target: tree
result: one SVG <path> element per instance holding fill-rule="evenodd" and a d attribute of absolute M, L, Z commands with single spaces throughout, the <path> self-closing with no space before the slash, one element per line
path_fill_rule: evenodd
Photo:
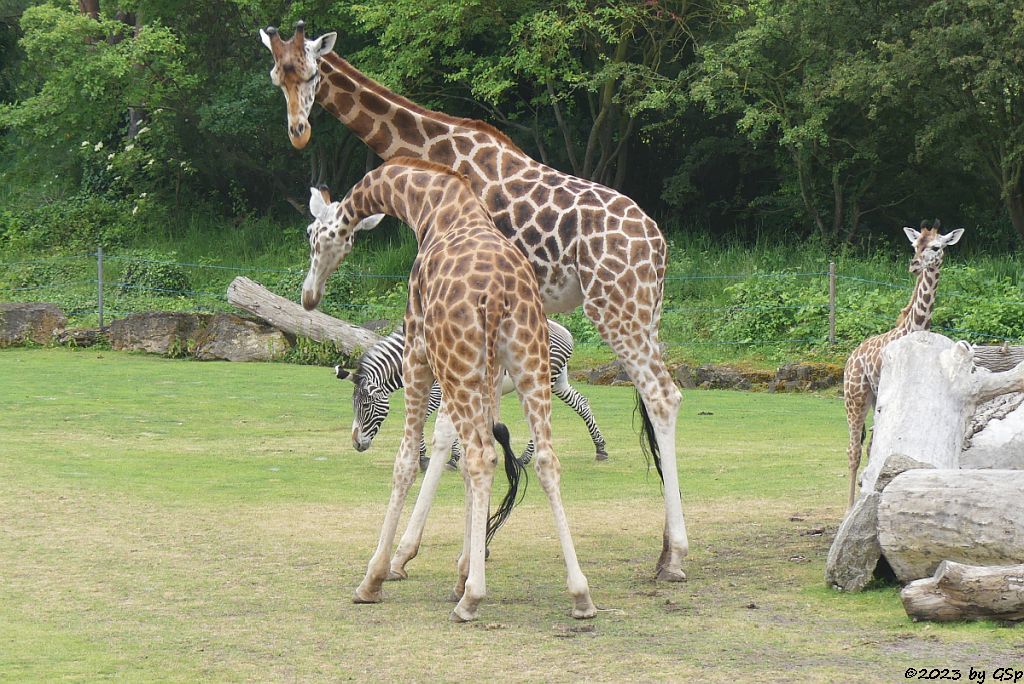
<path fill-rule="evenodd" d="M 905 100 L 921 117 L 915 136 L 919 158 L 929 161 L 954 158 L 987 180 L 988 186 L 1003 204 L 1017 235 L 1024 239 L 1024 55 L 1024 5 L 1003 0 L 939 0 L 907 5 L 878 43 L 883 57 L 874 99 L 878 103 Z"/>
<path fill-rule="evenodd" d="M 853 235 L 865 214 L 899 203 L 904 197 L 892 191 L 905 171 L 906 147 L 899 146 L 898 117 L 873 106 L 868 91 L 878 58 L 873 39 L 886 17 L 897 8 L 882 2 L 852 5 L 816 0 L 754 1 L 739 15 L 740 29 L 701 49 L 702 75 L 691 92 L 712 113 L 735 113 L 738 131 L 755 145 L 768 145 L 782 153 L 776 164 L 783 173 L 776 196 L 781 200 L 793 197 L 820 237 L 830 244 Z"/>

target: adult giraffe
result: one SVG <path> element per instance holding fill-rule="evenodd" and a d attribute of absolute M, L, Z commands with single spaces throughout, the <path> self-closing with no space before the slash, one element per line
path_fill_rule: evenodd
<path fill-rule="evenodd" d="M 664 484 L 665 512 L 663 547 L 655 568 L 659 580 L 684 581 L 681 563 L 689 549 L 678 484 L 675 442 L 677 414 L 682 398 L 662 358 L 658 333 L 667 256 L 666 243 L 656 224 L 632 200 L 607 187 L 557 171 L 532 159 L 503 134 L 484 122 L 454 117 L 425 109 L 365 76 L 333 52 L 335 32 L 307 41 L 301 21 L 291 39 L 284 41 L 274 27 L 260 32 L 262 41 L 275 57 L 270 80 L 282 89 L 287 103 L 289 136 L 294 147 L 302 149 L 312 135 L 308 117 L 314 102 L 319 103 L 385 160 L 404 155 L 438 163 L 464 174 L 499 229 L 526 255 L 535 273 L 546 312 L 568 312 L 580 306 L 621 361 L 639 394 L 643 434 Z"/>

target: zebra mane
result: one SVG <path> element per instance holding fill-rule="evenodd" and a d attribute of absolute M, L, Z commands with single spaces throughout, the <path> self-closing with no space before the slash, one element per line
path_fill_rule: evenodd
<path fill-rule="evenodd" d="M 365 379 L 372 375 L 380 375 L 372 372 L 393 363 L 394 356 L 397 350 L 397 357 L 400 361 L 404 342 L 404 327 L 391 333 L 365 352 L 358 360 L 355 373 L 360 379 Z"/>

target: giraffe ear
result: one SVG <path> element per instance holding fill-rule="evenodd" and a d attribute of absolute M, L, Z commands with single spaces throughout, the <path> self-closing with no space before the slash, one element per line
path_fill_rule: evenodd
<path fill-rule="evenodd" d="M 265 30 L 261 28 L 259 32 L 262 43 L 266 46 L 267 49 L 273 51 L 271 37 Z"/>
<path fill-rule="evenodd" d="M 356 225 L 355 230 L 356 232 L 360 231 L 373 229 L 384 218 L 385 214 L 381 213 L 382 214 L 375 214 L 363 219 Z"/>
<path fill-rule="evenodd" d="M 337 32 L 331 32 L 321 36 L 310 43 L 314 53 L 318 58 L 332 51 L 337 38 Z"/>
<path fill-rule="evenodd" d="M 944 245 L 945 246 L 955 244 L 959 241 L 962 236 L 964 229 L 956 229 L 945 235 L 941 237 Z"/>
<path fill-rule="evenodd" d="M 320 189 L 315 187 L 310 187 L 310 198 L 309 209 L 314 218 L 327 222 L 326 221 L 329 208 L 329 204 L 325 202 L 324 197 Z"/>
<path fill-rule="evenodd" d="M 913 228 L 908 227 L 904 227 L 903 229 L 910 242 L 913 244 L 915 244 L 921 233 Z"/>

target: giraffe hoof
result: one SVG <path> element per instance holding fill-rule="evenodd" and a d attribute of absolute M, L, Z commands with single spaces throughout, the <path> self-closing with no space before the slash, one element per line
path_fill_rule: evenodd
<path fill-rule="evenodd" d="M 686 581 L 686 574 L 679 568 L 659 567 L 656 577 L 657 581 L 678 582 L 682 582 Z"/>
<path fill-rule="evenodd" d="M 596 451 L 596 457 L 595 457 L 597 461 L 604 461 L 608 459 L 608 453 L 603 449 Z"/>
<path fill-rule="evenodd" d="M 373 604 L 383 602 L 383 593 L 379 590 L 375 592 L 367 592 L 359 588 L 354 594 L 353 599 L 353 603 L 360 604 Z"/>
<path fill-rule="evenodd" d="M 404 580 L 408 578 L 408 573 L 402 568 L 396 568 L 394 567 L 390 569 L 386 578 L 386 581 L 399 581 Z"/>
<path fill-rule="evenodd" d="M 586 598 L 585 604 L 575 606 L 571 611 L 571 617 L 575 619 L 591 619 L 595 617 L 597 613 L 596 607 L 588 597 Z"/>
<path fill-rule="evenodd" d="M 455 623 L 466 623 L 477 619 L 476 613 L 470 613 L 467 611 L 460 611 L 460 607 L 456 606 L 450 614 L 450 620 Z"/>

